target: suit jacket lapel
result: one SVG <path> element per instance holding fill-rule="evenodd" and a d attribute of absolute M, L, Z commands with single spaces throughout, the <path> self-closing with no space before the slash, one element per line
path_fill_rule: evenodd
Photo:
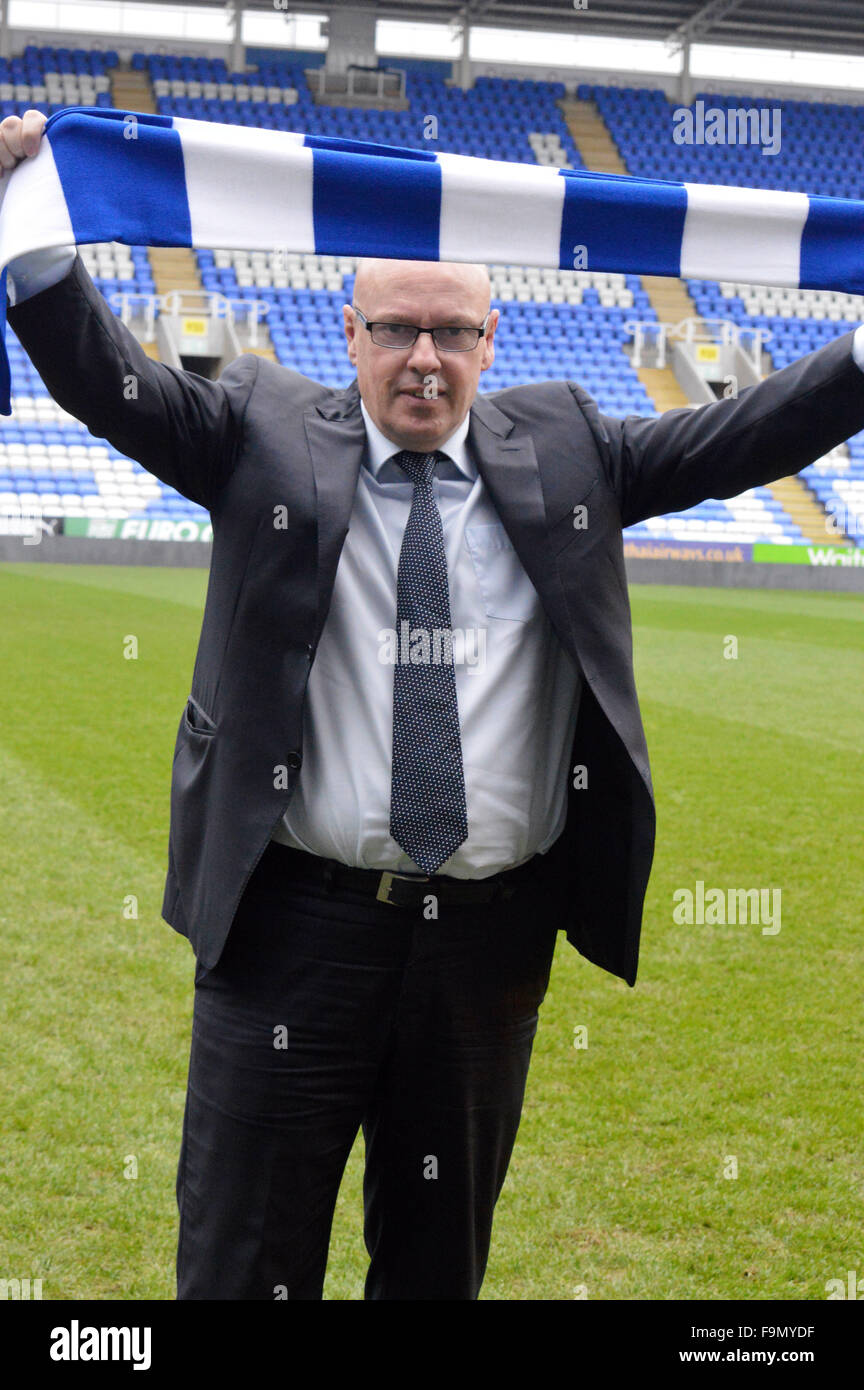
<path fill-rule="evenodd" d="M 518 432 L 513 422 L 488 400 L 478 396 L 472 407 L 467 442 L 501 521 L 530 575 L 529 562 L 535 569 L 537 558 L 542 554 L 546 535 L 545 509 L 539 471 L 533 442 L 529 435 Z"/>
<path fill-rule="evenodd" d="M 554 562 L 541 476 L 531 435 L 522 431 L 487 398 L 478 395 L 473 405 L 467 442 L 501 521 L 527 574 L 538 593 L 550 619 L 568 650 L 573 650 L 573 636 L 559 571 Z"/>
<path fill-rule="evenodd" d="M 501 521 L 524 567 L 559 633 L 569 633 L 569 624 L 559 572 L 553 562 L 541 480 L 533 440 L 488 399 L 478 395 L 471 409 L 467 442 Z M 315 481 L 318 534 L 318 624 L 322 626 L 332 590 L 339 557 L 347 532 L 366 444 L 366 435 L 356 378 L 347 389 L 305 411 L 305 425 Z"/>
<path fill-rule="evenodd" d="M 337 393 L 330 399 L 307 410 L 304 417 L 308 445 L 312 462 L 316 493 L 314 505 L 317 522 L 318 557 L 317 596 L 318 602 L 318 631 L 322 627 L 330 601 L 339 557 L 347 533 L 366 445 L 366 430 L 360 407 L 360 397 L 356 379 L 345 391 Z"/>

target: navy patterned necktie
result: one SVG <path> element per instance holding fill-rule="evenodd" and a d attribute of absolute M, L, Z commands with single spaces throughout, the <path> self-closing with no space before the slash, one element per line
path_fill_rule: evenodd
<path fill-rule="evenodd" d="M 390 835 L 423 871 L 432 875 L 469 835 L 452 643 L 448 575 L 441 518 L 431 481 L 439 454 L 402 451 L 394 459 L 414 483 L 412 503 L 401 546 L 397 579 L 397 660 L 394 669 L 393 728 Z M 405 653 L 416 658 L 403 661 Z"/>

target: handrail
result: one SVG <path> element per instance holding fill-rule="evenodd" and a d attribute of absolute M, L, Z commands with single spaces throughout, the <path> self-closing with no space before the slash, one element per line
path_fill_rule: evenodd
<path fill-rule="evenodd" d="M 755 370 L 761 374 L 761 356 L 764 345 L 774 337 L 769 329 L 741 326 L 728 319 L 709 319 L 691 315 L 675 324 L 648 320 L 632 320 L 625 323 L 626 330 L 634 334 L 634 349 L 631 364 L 637 368 L 642 366 L 642 354 L 647 342 L 657 340 L 657 367 L 666 367 L 667 344 L 670 339 L 679 339 L 691 346 L 696 342 L 712 342 L 724 347 L 738 347 L 750 357 Z M 745 336 L 752 345 L 749 353 L 743 340 Z"/>
<path fill-rule="evenodd" d="M 176 289 L 159 295 L 117 291 L 108 298 L 111 305 L 120 309 L 122 321 L 128 326 L 135 315 L 137 306 L 144 308 L 146 341 L 155 337 L 155 320 L 157 312 L 176 318 L 185 315 L 199 314 L 215 318 L 225 318 L 232 326 L 244 321 L 248 330 L 248 346 L 259 346 L 259 323 L 269 315 L 271 304 L 265 300 L 226 296 L 219 292 L 200 289 Z"/>
<path fill-rule="evenodd" d="M 122 291 L 117 291 L 110 294 L 108 301 L 112 308 L 116 307 L 120 309 L 120 318 L 124 325 L 130 327 L 132 319 L 136 317 L 135 305 L 143 306 L 145 325 L 145 334 L 144 341 L 152 341 L 155 336 L 155 321 L 158 304 L 158 296 L 151 294 Z"/>

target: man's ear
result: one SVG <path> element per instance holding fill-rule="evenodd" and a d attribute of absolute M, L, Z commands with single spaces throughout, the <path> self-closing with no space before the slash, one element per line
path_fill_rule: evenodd
<path fill-rule="evenodd" d="M 497 308 L 490 311 L 490 315 L 483 341 L 483 354 L 481 366 L 481 372 L 487 370 L 493 363 L 495 358 L 494 335 L 501 314 Z"/>
<path fill-rule="evenodd" d="M 352 365 L 356 365 L 357 350 L 356 343 L 356 323 L 352 309 L 350 305 L 343 305 L 343 318 L 347 347 L 347 354 Z"/>

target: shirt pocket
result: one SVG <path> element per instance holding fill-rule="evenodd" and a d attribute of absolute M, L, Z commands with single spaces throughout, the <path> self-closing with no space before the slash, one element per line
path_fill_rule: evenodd
<path fill-rule="evenodd" d="M 465 537 L 487 617 L 526 623 L 538 614 L 541 606 L 539 598 L 502 524 L 489 524 L 465 527 Z"/>

